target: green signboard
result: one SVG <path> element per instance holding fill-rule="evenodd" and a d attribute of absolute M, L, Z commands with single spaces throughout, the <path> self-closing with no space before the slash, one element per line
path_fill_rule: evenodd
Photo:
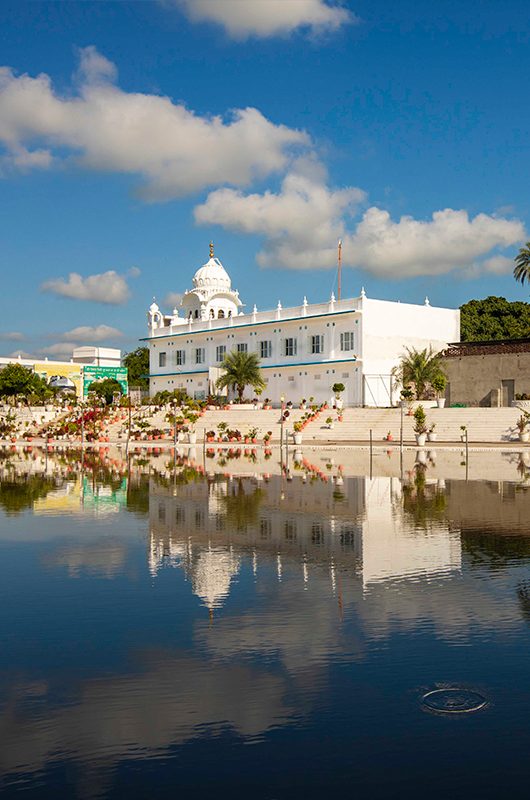
<path fill-rule="evenodd" d="M 83 397 L 87 396 L 89 386 L 95 381 L 99 381 L 107 379 L 114 379 L 120 384 L 123 394 L 127 394 L 128 390 L 128 372 L 126 367 L 102 366 L 97 366 L 87 365 L 83 367 Z"/>

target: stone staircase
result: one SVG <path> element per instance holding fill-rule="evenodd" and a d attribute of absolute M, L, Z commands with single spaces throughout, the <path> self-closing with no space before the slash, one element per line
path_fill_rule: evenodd
<path fill-rule="evenodd" d="M 426 409 L 428 427 L 435 422 L 438 442 L 461 442 L 461 425 L 467 426 L 468 443 L 518 441 L 518 434 L 515 424 L 522 411 L 516 408 L 441 408 Z M 336 419 L 336 411 L 323 411 L 317 420 L 310 423 L 303 432 L 304 442 L 369 442 L 371 428 L 374 443 L 382 442 L 390 430 L 394 441 L 399 442 L 401 409 L 378 409 L 350 408 L 344 410 L 342 423 L 335 422 L 332 431 L 325 425 L 325 420 L 329 415 Z M 413 428 L 414 418 L 404 414 L 403 419 L 404 441 L 410 443 L 415 441 Z"/>

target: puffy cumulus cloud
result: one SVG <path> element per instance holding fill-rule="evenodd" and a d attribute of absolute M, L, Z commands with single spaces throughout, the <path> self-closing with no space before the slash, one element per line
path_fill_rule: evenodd
<path fill-rule="evenodd" d="M 14 358 L 29 359 L 33 357 L 32 354 L 20 349 L 18 349 L 8 354 L 9 359 L 10 358 Z"/>
<path fill-rule="evenodd" d="M 442 274 L 449 272 L 458 267 L 465 267 L 496 248 L 506 248 L 524 239 L 525 232 L 523 223 L 516 219 L 505 219 L 481 213 L 471 219 L 465 210 L 446 209 L 434 212 L 430 220 L 418 220 L 406 215 L 395 222 L 387 211 L 373 207 L 368 209 L 352 235 L 348 236 L 345 242 L 345 263 L 362 268 L 379 276 L 395 278 Z"/>
<path fill-rule="evenodd" d="M 320 268 L 333 265 L 336 260 L 336 243 L 338 238 L 344 234 L 345 225 L 344 218 L 355 213 L 360 203 L 364 201 L 366 195 L 361 189 L 350 187 L 333 191 L 326 186 L 322 169 L 314 162 L 302 160 L 295 164 L 295 169 L 287 174 L 278 193 L 268 191 L 262 194 L 247 194 L 231 189 L 219 189 L 209 194 L 204 204 L 195 208 L 195 219 L 200 224 L 217 224 L 238 232 L 260 234 L 265 237 L 265 249 L 257 256 L 261 266 L 282 266 L 295 269 Z"/>
<path fill-rule="evenodd" d="M 46 356 L 50 355 L 62 360 L 67 360 L 71 359 L 73 351 L 77 345 L 75 342 L 59 342 L 39 349 L 38 353 Z"/>
<path fill-rule="evenodd" d="M 482 271 L 492 274 L 502 275 L 503 274 L 508 274 L 514 271 L 514 259 L 499 255 L 498 255 L 484 260 L 481 264 Z"/>
<path fill-rule="evenodd" d="M 130 295 L 129 288 L 125 277 L 113 270 L 84 277 L 74 272 L 70 273 L 67 279 L 61 278 L 51 279 L 42 284 L 41 290 L 72 299 L 77 300 L 96 302 L 114 305 L 121 305 L 126 303 Z"/>
<path fill-rule="evenodd" d="M 0 340 L 9 341 L 21 341 L 25 339 L 24 334 L 18 331 L 12 331 L 8 332 L 0 332 Z"/>
<path fill-rule="evenodd" d="M 103 324 L 96 326 L 79 326 L 62 334 L 62 338 L 67 341 L 84 342 L 99 342 L 123 337 L 123 333 L 116 328 Z"/>
<path fill-rule="evenodd" d="M 164 305 L 172 308 L 177 307 L 180 305 L 182 298 L 182 294 L 173 292 L 169 292 L 165 297 L 163 301 Z"/>
<path fill-rule="evenodd" d="M 343 265 L 365 269 L 378 277 L 397 278 L 443 274 L 458 268 L 467 269 L 476 265 L 477 260 L 493 252 L 492 256 L 480 263 L 480 270 L 497 273 L 507 271 L 508 259 L 494 251 L 514 245 L 525 238 L 525 230 L 522 221 L 481 213 L 471 218 L 465 210 L 446 209 L 434 212 L 429 220 L 421 220 L 405 215 L 395 222 L 386 210 L 371 206 L 353 227 L 347 225 L 346 219 L 364 198 L 364 193 L 358 188 L 328 189 L 321 175 L 292 172 L 285 179 L 279 193 L 248 194 L 231 189 L 220 189 L 210 193 L 204 203 L 194 209 L 197 223 L 219 224 L 231 230 L 264 236 L 264 248 L 258 255 L 259 265 L 298 269 L 335 268 L 338 238 L 343 240 Z"/>
<path fill-rule="evenodd" d="M 330 3 L 323 0 L 249 0 L 222 0 L 221 2 L 213 0 L 172 0 L 184 10 L 189 19 L 195 22 L 207 21 L 221 24 L 228 34 L 235 39 L 244 39 L 252 36 L 262 38 L 290 34 L 299 29 L 308 29 L 314 34 L 333 32 L 346 24 L 359 21 L 352 12 L 335 3 Z"/>
<path fill-rule="evenodd" d="M 163 96 L 122 91 L 113 81 L 116 76 L 115 66 L 91 47 L 80 51 L 81 60 L 76 82 L 77 92 L 62 96 L 54 90 L 50 77 L 44 74 L 33 77 L 26 74 L 18 76 L 8 67 L 0 68 L 0 140 L 7 152 L 3 163 L 10 159 L 11 165 L 43 167 L 68 155 L 77 157 L 77 163 L 87 169 L 117 172 L 141 176 L 144 182 L 138 193 L 146 200 L 167 200 L 208 187 L 224 184 L 246 186 L 254 179 L 285 168 L 293 147 L 308 145 L 307 134 L 268 121 L 256 108 L 234 109 L 228 118 L 200 116 Z M 26 149 L 27 144 L 36 147 L 31 151 Z"/>

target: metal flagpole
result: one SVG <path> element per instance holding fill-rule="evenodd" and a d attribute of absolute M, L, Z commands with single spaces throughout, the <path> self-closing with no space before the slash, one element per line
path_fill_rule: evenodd
<path fill-rule="evenodd" d="M 339 240 L 338 245 L 338 266 L 337 297 L 338 301 L 342 300 L 341 299 L 341 279 L 342 257 L 342 242 L 343 241 Z"/>

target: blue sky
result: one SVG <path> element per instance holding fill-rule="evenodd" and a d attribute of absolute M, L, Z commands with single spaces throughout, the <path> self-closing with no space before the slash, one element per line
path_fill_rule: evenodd
<path fill-rule="evenodd" d="M 317 0 L 169 0 L 162 2 L 18 2 L 0 3 L 0 257 L 3 289 L 1 350 L 64 356 L 74 343 L 114 344 L 130 350 L 145 332 L 145 312 L 154 294 L 159 302 L 189 287 L 194 270 L 207 259 L 210 238 L 247 306 L 261 308 L 326 299 L 335 285 L 335 254 L 338 237 L 344 241 L 343 295 L 357 295 L 363 284 L 370 296 L 422 303 L 426 293 L 433 304 L 453 306 L 490 294 L 528 300 L 528 290 L 512 280 L 512 259 L 530 227 L 528 157 L 530 50 L 530 8 L 526 2 L 443 2 L 434 4 Z"/>

